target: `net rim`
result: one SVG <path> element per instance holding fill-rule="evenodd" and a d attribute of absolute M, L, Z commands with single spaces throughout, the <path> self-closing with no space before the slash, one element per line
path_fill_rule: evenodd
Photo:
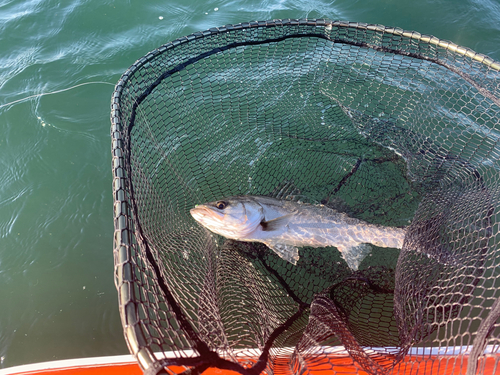
<path fill-rule="evenodd" d="M 147 62 L 168 50 L 189 42 L 212 35 L 245 29 L 260 27 L 309 26 L 313 26 L 324 27 L 330 29 L 334 27 L 345 28 L 352 28 L 362 30 L 367 30 L 391 34 L 408 38 L 421 42 L 431 44 L 462 56 L 467 57 L 488 67 L 500 72 L 500 63 L 486 55 L 476 52 L 470 48 L 461 46 L 447 40 L 438 38 L 432 35 L 422 34 L 416 31 L 406 30 L 398 27 L 386 26 L 379 24 L 371 24 L 367 23 L 337 20 L 333 21 L 326 19 L 276 19 L 278 20 L 255 21 L 245 22 L 215 27 L 202 31 L 195 32 L 166 43 L 148 53 L 134 62 L 121 77 L 115 88 L 115 93 L 121 92 L 121 88 L 128 79 L 128 77 Z"/>
<path fill-rule="evenodd" d="M 409 31 L 395 27 L 389 27 L 378 24 L 372 24 L 344 21 L 332 21 L 325 19 L 287 19 L 283 20 L 253 21 L 212 28 L 181 37 L 165 44 L 155 49 L 139 59 L 126 70 L 120 78 L 116 85 L 112 96 L 111 111 L 112 166 L 113 176 L 114 212 L 115 233 L 114 238 L 115 268 L 115 283 L 117 287 L 120 301 L 122 322 L 130 350 L 136 358 L 143 369 L 158 370 L 160 357 L 145 345 L 147 338 L 137 325 L 138 305 L 135 301 L 133 283 L 127 273 L 126 266 L 130 265 L 131 259 L 130 251 L 132 240 L 132 236 L 130 226 L 127 220 L 127 192 L 126 172 L 123 151 L 122 125 L 120 119 L 120 100 L 122 92 L 131 76 L 148 62 L 169 50 L 192 41 L 214 35 L 238 30 L 267 27 L 310 26 L 323 27 L 327 30 L 334 27 L 374 31 L 378 33 L 400 36 L 439 47 L 456 54 L 470 59 L 494 70 L 500 72 L 500 63 L 483 54 L 477 53 L 471 49 L 430 35 L 421 34 L 415 31 Z"/>
<path fill-rule="evenodd" d="M 334 27 L 349 29 L 368 30 L 384 34 L 385 33 L 400 36 L 433 45 L 454 53 L 460 56 L 466 57 L 500 73 L 500 62 L 466 47 L 458 45 L 450 41 L 414 31 L 407 30 L 397 27 L 386 26 L 379 24 L 373 24 L 358 22 L 336 20 L 332 21 L 328 19 L 275 19 L 277 20 L 252 21 L 215 27 L 202 31 L 195 32 L 166 43 L 148 53 L 134 62 L 123 74 L 115 86 L 115 89 L 112 95 L 111 116 L 112 129 L 120 129 L 119 112 L 119 100 L 121 93 L 129 78 L 139 69 L 153 59 L 169 50 L 189 42 L 206 37 L 217 34 L 252 28 L 265 27 L 306 26 L 311 26 L 324 27 L 328 30 Z"/>

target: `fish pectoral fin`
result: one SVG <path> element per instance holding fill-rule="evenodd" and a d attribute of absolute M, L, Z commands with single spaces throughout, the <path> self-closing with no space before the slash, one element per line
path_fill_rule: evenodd
<path fill-rule="evenodd" d="M 347 264 L 352 270 L 357 271 L 359 266 L 366 256 L 370 253 L 372 249 L 370 245 L 365 243 L 356 244 L 351 246 L 345 246 L 341 245 L 337 246 Z"/>
<path fill-rule="evenodd" d="M 265 231 L 274 231 L 282 229 L 289 223 L 292 218 L 294 214 L 295 213 L 291 213 L 268 221 L 263 221 L 261 222 L 262 230 Z"/>
<path fill-rule="evenodd" d="M 296 265 L 299 258 L 298 249 L 297 247 L 280 243 L 268 242 L 264 243 L 271 249 L 280 257 L 288 262 L 292 263 L 292 264 Z"/>

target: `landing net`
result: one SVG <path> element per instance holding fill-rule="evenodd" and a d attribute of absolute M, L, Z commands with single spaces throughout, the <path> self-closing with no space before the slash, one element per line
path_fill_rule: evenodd
<path fill-rule="evenodd" d="M 115 277 L 126 341 L 146 374 L 198 374 L 216 368 L 244 374 L 451 374 L 500 373 L 499 209 L 500 189 L 499 63 L 470 50 L 436 38 L 382 26 L 319 20 L 276 20 L 227 26 L 198 33 L 170 42 L 141 58 L 125 72 L 117 85 L 111 103 L 115 239 Z M 408 228 L 402 250 L 372 247 L 371 253 L 353 273 L 335 248 L 301 248 L 297 266 L 287 263 L 262 244 L 227 240 L 206 230 L 194 221 L 188 211 L 196 205 L 229 196 L 245 194 L 269 196 L 328 206 L 370 223 Z"/>

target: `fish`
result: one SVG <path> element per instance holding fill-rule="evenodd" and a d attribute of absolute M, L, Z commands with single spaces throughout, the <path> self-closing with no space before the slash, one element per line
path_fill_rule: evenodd
<path fill-rule="evenodd" d="M 363 260 L 371 251 L 371 244 L 381 247 L 401 249 L 404 241 L 406 229 L 372 224 L 349 216 L 326 206 L 309 204 L 263 196 L 240 195 L 225 198 L 215 201 L 197 205 L 189 211 L 194 220 L 212 232 L 227 238 L 239 241 L 263 243 L 271 249 L 280 257 L 286 261 L 296 265 L 299 259 L 299 247 L 311 247 L 316 248 L 333 246 L 339 250 L 347 264 L 352 270 L 356 271 Z"/>

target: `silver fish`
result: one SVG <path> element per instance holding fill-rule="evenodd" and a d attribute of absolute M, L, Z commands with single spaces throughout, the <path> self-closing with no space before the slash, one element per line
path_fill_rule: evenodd
<path fill-rule="evenodd" d="M 351 269 L 357 270 L 361 262 L 371 251 L 370 243 L 380 247 L 402 248 L 405 235 L 405 229 L 381 226 L 369 223 L 353 218 L 322 205 L 313 205 L 261 196 L 233 196 L 213 202 L 198 205 L 189 211 L 193 218 L 202 225 L 211 231 L 227 238 L 240 241 L 261 242 L 265 244 L 285 260 L 295 265 L 299 259 L 298 248 L 306 246 L 311 247 L 323 247 L 334 246 L 339 250 Z"/>

